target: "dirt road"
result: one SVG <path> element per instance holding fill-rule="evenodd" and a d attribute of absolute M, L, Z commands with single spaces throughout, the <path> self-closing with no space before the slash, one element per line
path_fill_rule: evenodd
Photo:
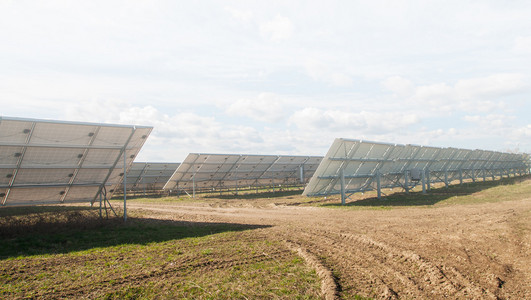
<path fill-rule="evenodd" d="M 295 249 L 306 258 L 307 262 L 317 269 L 323 280 L 323 288 L 328 297 L 353 298 L 357 296 L 385 299 L 443 298 L 490 299 L 531 299 L 531 197 L 525 200 L 467 205 L 453 205 L 442 207 L 423 207 L 380 209 L 346 209 L 277 205 L 272 202 L 253 206 L 252 200 L 245 202 L 226 202 L 214 205 L 206 203 L 164 204 L 150 204 L 130 202 L 129 208 L 143 211 L 144 215 L 160 218 L 189 221 L 242 223 L 272 226 L 261 230 L 269 239 L 284 241 L 287 248 Z"/>

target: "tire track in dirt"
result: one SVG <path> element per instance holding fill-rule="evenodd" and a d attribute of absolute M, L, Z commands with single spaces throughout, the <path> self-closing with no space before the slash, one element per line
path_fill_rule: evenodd
<path fill-rule="evenodd" d="M 351 241 L 363 244 L 370 248 L 381 250 L 382 254 L 387 255 L 395 260 L 411 263 L 417 266 L 424 275 L 422 278 L 431 285 L 442 286 L 444 291 L 452 296 L 461 297 L 483 298 L 487 297 L 491 299 L 496 299 L 495 295 L 487 290 L 481 288 L 477 286 L 469 280 L 453 267 L 448 267 L 443 265 L 439 266 L 435 265 L 425 258 L 410 250 L 404 250 L 398 249 L 382 242 L 376 241 L 366 236 L 347 234 L 339 234 L 344 238 Z"/>
<path fill-rule="evenodd" d="M 309 265 L 315 270 L 321 281 L 321 293 L 324 298 L 328 300 L 338 299 L 340 287 L 336 281 L 330 269 L 325 266 L 321 262 L 316 256 L 312 254 L 306 249 L 302 248 L 302 246 L 292 241 L 286 241 L 287 247 L 289 248 L 303 258 L 306 262 Z"/>
<path fill-rule="evenodd" d="M 445 266 L 438 266 L 412 251 L 399 249 L 386 244 L 361 235 L 357 235 L 318 230 L 312 231 L 307 229 L 303 231 L 290 231 L 291 239 L 297 239 L 307 248 L 325 255 L 334 261 L 334 266 L 345 268 L 343 274 L 350 274 L 339 283 L 347 285 L 346 280 L 367 282 L 369 287 L 376 285 L 379 292 L 367 291 L 367 296 L 377 296 L 387 299 L 417 297 L 429 295 L 437 295 L 445 297 L 468 298 L 497 299 L 493 293 L 478 286 L 469 280 L 454 268 Z"/>
<path fill-rule="evenodd" d="M 365 252 L 360 248 L 354 248 L 344 244 L 337 240 L 321 234 L 322 233 L 307 232 L 291 232 L 293 239 L 297 238 L 309 249 L 316 252 L 339 271 L 341 275 L 339 279 L 342 289 L 352 289 L 356 290 L 356 294 L 366 297 L 372 297 L 379 296 L 386 299 L 395 299 L 399 297 L 396 291 L 396 285 L 392 282 L 396 275 L 396 271 L 389 268 L 380 262 L 374 259 L 369 253 Z M 415 288 L 415 284 L 411 283 L 407 285 L 411 288 Z M 356 283 L 361 283 L 361 286 L 356 286 Z M 371 289 L 366 289 L 363 287 L 371 287 Z M 394 276 L 389 276 L 389 274 L 394 274 Z"/>

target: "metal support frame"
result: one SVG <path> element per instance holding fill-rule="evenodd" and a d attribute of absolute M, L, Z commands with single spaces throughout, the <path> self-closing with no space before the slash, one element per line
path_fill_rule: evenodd
<path fill-rule="evenodd" d="M 123 162 L 124 170 L 123 185 L 124 189 L 123 210 L 124 210 L 123 214 L 124 222 L 128 221 L 127 220 L 127 206 L 126 208 L 127 194 L 126 190 L 127 188 L 127 174 L 126 155 L 126 148 L 124 147 L 123 155 L 124 159 Z"/>
<path fill-rule="evenodd" d="M 99 197 L 99 216 L 101 220 L 102 217 L 102 195 L 100 192 Z"/>
<path fill-rule="evenodd" d="M 380 174 L 378 171 L 376 174 L 377 190 L 377 198 L 380 199 L 381 199 L 381 181 Z"/>
<path fill-rule="evenodd" d="M 100 219 L 104 219 L 103 218 L 102 210 L 105 210 L 105 214 L 107 219 L 109 218 L 108 209 L 107 210 L 107 205 L 109 205 L 109 208 L 117 218 L 119 216 L 113 208 L 108 198 L 107 197 L 107 193 L 105 188 L 103 188 L 99 194 L 100 195 L 96 195 L 99 197 L 99 215 Z M 102 206 L 103 203 L 103 208 Z"/>
<path fill-rule="evenodd" d="M 431 189 L 431 183 L 430 170 L 428 169 L 425 170 L 426 174 L 427 188 L 428 191 L 432 190 Z"/>
<path fill-rule="evenodd" d="M 341 201 L 342 205 L 345 205 L 346 201 L 345 186 L 344 170 L 342 168 L 340 171 L 340 177 L 341 195 Z"/>
<path fill-rule="evenodd" d="M 422 193 L 425 194 L 431 190 L 432 184 L 443 182 L 447 189 L 454 180 L 459 179 L 459 185 L 470 181 L 479 182 L 482 177 L 485 182 L 490 171 L 494 179 L 496 169 L 504 168 L 508 176 L 517 176 L 521 171 L 519 156 L 490 151 L 447 148 L 436 148 L 410 145 L 391 145 L 391 147 L 385 147 L 386 143 L 377 143 L 358 140 L 336 139 L 324 159 L 317 173 L 311 180 L 304 193 L 309 196 L 326 196 L 332 194 L 341 194 L 342 204 L 345 204 L 347 197 L 354 193 L 372 190 L 376 190 L 379 199 L 383 188 L 403 187 L 406 193 L 414 186 L 422 183 Z M 413 168 L 422 170 L 421 181 L 413 185 L 407 172 Z M 386 156 L 394 150 L 401 152 L 396 155 Z M 401 176 L 405 177 L 402 182 Z"/>
<path fill-rule="evenodd" d="M 129 144 L 136 130 L 137 129 L 134 125 L 129 136 L 126 142 L 122 148 L 120 150 L 119 154 L 116 159 L 111 168 L 110 167 L 106 177 L 103 181 L 99 189 L 98 193 L 91 202 L 91 204 L 95 201 L 99 194 L 105 186 L 113 171 L 117 165 L 120 160 L 121 155 L 124 154 L 124 158 L 125 156 L 125 150 Z M 125 168 L 124 171 L 124 176 L 127 170 Z"/>
<path fill-rule="evenodd" d="M 195 177 L 196 173 L 195 171 L 192 177 L 192 198 L 195 198 Z"/>
<path fill-rule="evenodd" d="M 422 194 L 426 194 L 426 175 L 425 170 L 422 170 L 421 174 L 422 190 Z"/>
<path fill-rule="evenodd" d="M 404 187 L 406 194 L 409 194 L 409 184 L 408 180 L 409 172 L 410 171 L 406 170 L 404 172 Z"/>

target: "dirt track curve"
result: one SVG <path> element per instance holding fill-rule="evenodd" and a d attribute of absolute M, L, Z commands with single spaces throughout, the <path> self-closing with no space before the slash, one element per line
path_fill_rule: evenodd
<path fill-rule="evenodd" d="M 186 221 L 241 223 L 272 226 L 261 230 L 269 239 L 283 241 L 288 249 L 295 251 L 311 266 L 315 268 L 322 281 L 322 293 L 325 298 L 351 298 L 356 295 L 381 299 L 447 298 L 454 299 L 531 299 L 531 198 L 520 201 L 424 208 L 426 207 L 371 210 L 349 210 L 299 206 L 235 204 L 228 201 L 222 205 L 202 203 L 168 205 L 164 204 L 143 204 L 131 202 L 128 208 L 141 210 L 152 217 Z"/>

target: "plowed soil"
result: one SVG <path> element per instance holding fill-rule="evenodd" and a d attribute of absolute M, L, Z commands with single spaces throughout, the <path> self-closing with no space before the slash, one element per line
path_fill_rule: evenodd
<path fill-rule="evenodd" d="M 222 222 L 272 226 L 261 230 L 266 239 L 281 242 L 304 258 L 307 264 L 313 267 L 322 280 L 322 291 L 325 298 L 354 298 L 367 297 L 381 299 L 531 299 L 531 197 L 519 200 L 488 203 L 394 208 L 346 209 L 277 204 L 272 200 L 224 200 L 182 203 L 150 203 L 130 201 L 128 208 L 141 211 L 145 216 L 181 221 L 208 222 Z"/>

